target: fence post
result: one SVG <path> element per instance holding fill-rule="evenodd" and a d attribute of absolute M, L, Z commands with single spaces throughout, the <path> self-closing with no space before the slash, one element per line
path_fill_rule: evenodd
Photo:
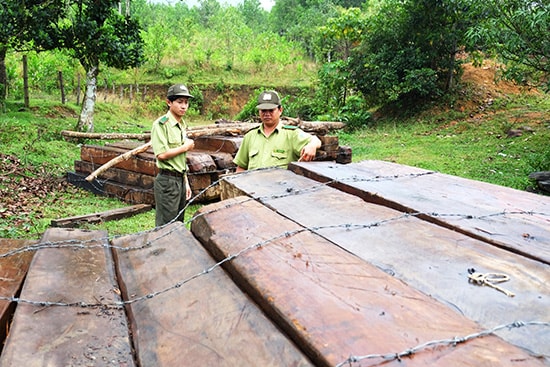
<path fill-rule="evenodd" d="M 58 71 L 58 76 L 59 86 L 61 94 L 61 100 L 62 104 L 64 104 L 66 103 L 66 99 L 65 94 L 63 76 L 62 71 Z"/>

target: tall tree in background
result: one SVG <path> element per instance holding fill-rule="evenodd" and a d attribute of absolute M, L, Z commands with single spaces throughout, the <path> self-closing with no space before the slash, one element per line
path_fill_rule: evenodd
<path fill-rule="evenodd" d="M 28 47 L 28 42 L 36 36 L 45 34 L 44 29 L 46 29 L 51 22 L 56 20 L 63 14 L 64 8 L 62 0 L 52 0 L 47 2 L 35 0 L 27 0 L 23 2 L 0 0 L 0 102 L 6 99 L 8 82 L 5 61 L 8 50 L 13 49 L 22 50 Z M 42 49 L 50 49 L 47 42 Z"/>
<path fill-rule="evenodd" d="M 369 31 L 365 33 L 361 46 L 355 49 L 350 65 L 350 69 L 355 86 L 374 104 L 393 102 L 398 101 L 405 105 L 413 106 L 424 100 L 433 99 L 449 91 L 456 82 L 461 70 L 460 65 L 456 58 L 457 53 L 464 49 L 466 30 L 477 20 L 472 14 L 469 0 L 387 0 L 378 13 L 368 17 Z"/>
<path fill-rule="evenodd" d="M 276 33 L 283 36 L 289 40 L 299 43 L 311 59 L 315 59 L 315 49 L 314 45 L 317 34 L 317 28 L 325 24 L 327 18 L 337 15 L 336 8 L 331 0 L 277 0 L 269 15 L 271 30 Z"/>
<path fill-rule="evenodd" d="M 119 0 L 71 0 L 66 5 L 67 11 L 64 18 L 45 27 L 41 33 L 36 35 L 35 40 L 37 44 L 60 49 L 65 49 L 78 60 L 86 72 L 86 90 L 82 108 L 76 128 L 79 131 L 94 131 L 93 119 L 96 97 L 97 79 L 100 69 L 100 64 L 121 69 L 139 66 L 142 62 L 142 54 L 143 42 L 140 36 L 140 27 L 136 20 L 129 15 L 123 15 L 118 12 Z"/>

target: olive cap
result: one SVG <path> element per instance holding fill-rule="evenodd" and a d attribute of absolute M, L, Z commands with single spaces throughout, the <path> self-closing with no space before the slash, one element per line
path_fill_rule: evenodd
<path fill-rule="evenodd" d="M 280 101 L 280 97 L 276 91 L 265 91 L 260 94 L 258 98 L 258 102 L 257 109 L 261 110 L 274 109 L 280 106 L 281 105 Z"/>
<path fill-rule="evenodd" d="M 185 85 L 181 84 L 175 84 L 177 85 L 173 85 L 168 89 L 167 96 L 168 98 L 173 97 L 184 97 L 193 98 L 193 97 L 189 92 L 188 88 Z"/>

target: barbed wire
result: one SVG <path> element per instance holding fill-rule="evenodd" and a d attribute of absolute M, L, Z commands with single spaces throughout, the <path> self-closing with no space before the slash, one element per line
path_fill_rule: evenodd
<path fill-rule="evenodd" d="M 217 263 L 170 286 L 160 290 L 124 301 L 116 302 L 112 304 L 98 303 L 90 304 L 83 302 L 76 302 L 70 303 L 35 301 L 18 298 L 0 296 L 0 300 L 37 305 L 43 307 L 47 306 L 106 307 L 113 307 L 117 308 L 143 300 L 150 299 L 174 289 L 180 288 L 183 285 L 201 276 L 209 273 L 216 268 L 227 262 L 232 260 L 253 249 L 264 246 L 279 239 L 292 236 L 299 233 L 306 232 L 318 233 L 320 231 L 327 229 L 336 229 L 340 228 L 348 231 L 360 229 L 365 229 L 379 227 L 385 224 L 407 218 L 422 215 L 422 213 L 404 213 L 397 216 L 369 223 L 347 223 L 318 226 L 304 227 L 291 231 L 286 231 L 264 240 L 244 248 L 235 254 L 229 255 Z M 75 240 L 65 240 L 54 242 L 49 241 L 38 244 L 31 245 L 10 251 L 0 255 L 0 259 L 26 252 L 36 251 L 41 249 L 64 248 L 89 249 L 94 248 L 110 248 L 124 252 L 140 250 L 153 247 L 153 243 L 179 229 L 175 228 L 161 234 L 157 237 L 148 241 L 141 245 L 137 246 L 118 246 L 112 245 L 110 241 L 100 244 L 92 244 L 109 238 L 95 238 L 81 241 Z M 207 215 L 213 212 L 228 208 L 234 205 L 239 205 L 246 201 L 254 200 L 252 197 L 241 201 L 228 202 L 225 206 L 201 213 L 200 215 Z M 501 215 L 510 213 L 502 211 Z M 199 216 L 196 216 L 190 220 L 194 220 Z M 153 230 L 157 230 L 162 227 L 158 227 Z M 139 234 L 132 234 L 138 237 Z"/>
<path fill-rule="evenodd" d="M 167 231 L 161 236 L 138 246 L 123 247 L 111 245 L 109 241 L 126 235 L 108 235 L 104 237 L 97 237 L 87 240 L 65 240 L 54 242 L 49 241 L 30 245 L 0 254 L 0 259 L 26 252 L 32 252 L 47 248 L 91 248 L 96 247 L 111 248 L 123 251 L 134 251 L 152 247 L 153 243 L 165 236 L 170 235 L 172 231 Z M 311 192 L 338 182 L 352 181 L 357 182 L 366 182 L 399 178 L 404 177 L 418 177 L 435 173 L 435 171 L 424 172 L 401 175 L 378 176 L 371 178 L 367 178 L 356 176 L 340 179 L 328 180 L 324 182 L 319 182 L 307 188 L 295 189 L 289 186 L 284 193 L 252 197 L 240 202 L 230 202 L 222 207 L 200 213 L 188 220 L 184 221 L 184 225 L 188 225 L 199 216 L 210 214 L 221 209 L 226 209 L 234 205 L 239 205 L 244 202 L 255 200 L 262 202 Z M 426 216 L 435 217 L 458 217 L 469 220 L 482 220 L 494 217 L 510 215 L 538 215 L 550 217 L 550 213 L 520 210 L 514 211 L 502 211 L 479 216 L 471 214 L 424 212 L 410 212 L 375 223 L 363 224 L 353 224 L 349 223 L 323 227 L 312 227 L 310 231 L 317 231 L 322 229 L 343 227 L 350 230 L 354 228 L 365 228 L 379 226 L 394 221 L 412 216 L 421 218 Z M 213 182 L 188 201 L 178 215 L 165 225 L 134 233 L 131 235 L 138 236 L 157 231 L 173 223 L 192 205 L 205 193 L 221 183 L 226 178 L 231 179 L 232 175 L 222 177 Z M 246 175 L 254 172 L 274 169 L 272 168 L 260 168 L 239 173 L 239 175 Z M 108 241 L 104 244 L 90 245 L 88 244 L 102 240 Z"/>
<path fill-rule="evenodd" d="M 396 353 L 374 354 L 359 356 L 350 356 L 344 361 L 337 364 L 336 367 L 342 367 L 346 365 L 352 367 L 352 364 L 368 359 L 380 359 L 386 362 L 397 360 L 401 361 L 402 358 L 411 356 L 427 349 L 439 346 L 448 346 L 455 347 L 458 345 L 474 339 L 484 337 L 495 333 L 501 330 L 506 329 L 510 330 L 527 326 L 541 326 L 548 327 L 550 326 L 550 322 L 538 321 L 529 321 L 525 322 L 521 321 L 517 321 L 510 323 L 501 325 L 464 336 L 445 339 L 433 340 L 423 343 Z M 546 358 L 549 356 L 543 356 Z"/>
<path fill-rule="evenodd" d="M 192 281 L 208 274 L 219 268 L 224 264 L 233 260 L 252 250 L 268 245 L 280 239 L 290 237 L 303 232 L 309 232 L 316 233 L 325 229 L 334 229 L 341 228 L 347 230 L 365 229 L 382 226 L 388 223 L 412 217 L 430 216 L 435 217 L 458 217 L 468 220 L 483 220 L 500 216 L 519 215 L 538 215 L 550 217 L 549 213 L 519 210 L 510 212 L 505 210 L 478 216 L 470 214 L 426 212 L 401 213 L 393 217 L 369 223 L 345 223 L 320 226 L 303 227 L 290 231 L 286 231 L 264 240 L 253 244 L 240 250 L 234 254 L 230 254 L 218 262 L 167 287 L 142 295 L 119 300 L 92 303 L 83 301 L 65 302 L 57 302 L 0 296 L 0 300 L 17 303 L 23 303 L 43 308 L 52 307 L 65 307 L 111 309 L 120 309 L 136 303 L 146 301 L 180 288 Z M 164 232 L 142 244 L 135 246 L 117 246 L 112 244 L 112 240 L 129 235 L 121 235 L 98 237 L 87 240 L 76 240 L 72 239 L 52 242 L 48 241 L 23 247 L 0 254 L 0 259 L 27 252 L 34 252 L 42 249 L 61 248 L 87 249 L 96 248 L 103 248 L 112 249 L 123 252 L 132 251 L 137 251 L 154 247 L 155 242 L 169 235 L 181 227 Z M 506 328 L 510 329 L 533 325 L 550 326 L 548 322 L 537 321 L 525 322 L 518 321 L 461 337 L 457 337 L 426 342 L 397 353 L 375 354 L 359 356 L 352 356 L 335 366 L 340 367 L 368 359 L 381 359 L 385 361 L 397 360 L 420 352 L 433 346 L 454 346 L 472 339 L 482 337 L 496 332 Z M 401 177 L 416 177 L 431 174 L 436 172 L 430 171 L 414 174 L 382 176 L 371 178 L 365 178 L 356 176 L 314 184 L 310 187 L 297 189 L 288 187 L 283 193 L 263 196 L 251 197 L 237 201 L 227 201 L 225 205 L 197 213 L 190 219 L 184 222 L 186 226 L 199 217 L 250 201 L 266 201 L 305 193 L 314 191 L 337 182 L 354 181 L 352 182 L 389 180 Z M 187 203 L 183 211 L 187 210 L 202 194 L 219 184 L 225 177 L 221 178 L 202 190 Z M 139 236 L 159 231 L 176 221 L 175 217 L 171 222 L 163 226 L 132 234 L 132 236 Z M 255 171 L 246 171 L 240 174 L 250 174 Z"/>

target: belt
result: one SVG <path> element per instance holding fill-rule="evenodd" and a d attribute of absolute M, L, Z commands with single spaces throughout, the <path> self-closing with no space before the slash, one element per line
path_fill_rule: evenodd
<path fill-rule="evenodd" d="M 184 174 L 179 172 L 166 169 L 160 169 L 159 172 L 162 175 L 164 175 L 176 177 L 183 177 Z"/>

